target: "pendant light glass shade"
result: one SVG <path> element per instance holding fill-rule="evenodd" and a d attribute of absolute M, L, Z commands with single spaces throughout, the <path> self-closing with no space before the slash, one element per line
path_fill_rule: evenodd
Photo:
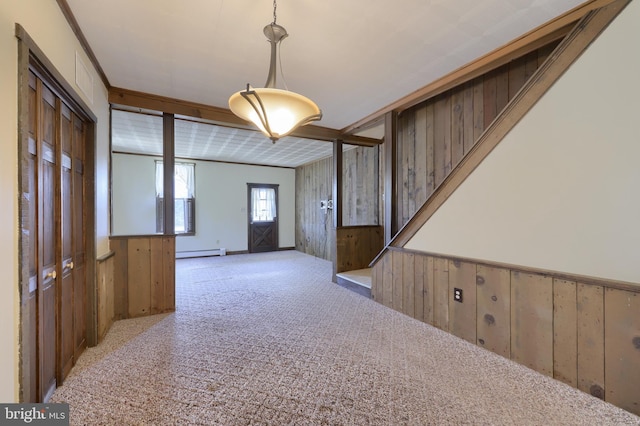
<path fill-rule="evenodd" d="M 252 123 L 257 127 L 274 142 L 280 138 L 289 134 L 299 127 L 322 118 L 322 113 L 314 102 L 302 95 L 286 90 L 276 88 L 277 63 L 278 49 L 281 41 L 288 36 L 286 30 L 276 23 L 276 5 L 274 1 L 274 21 L 266 26 L 263 31 L 271 47 L 270 66 L 266 84 L 264 88 L 254 88 L 247 84 L 246 90 L 234 93 L 229 100 L 229 108 L 235 115 Z"/>
<path fill-rule="evenodd" d="M 322 115 L 317 105 L 309 99 L 297 93 L 285 90 L 272 88 L 255 88 L 247 87 L 247 90 L 237 92 L 230 97 L 229 106 L 232 112 L 239 117 L 251 122 L 255 125 L 274 142 L 278 139 L 289 134 L 298 127 L 320 119 Z"/>

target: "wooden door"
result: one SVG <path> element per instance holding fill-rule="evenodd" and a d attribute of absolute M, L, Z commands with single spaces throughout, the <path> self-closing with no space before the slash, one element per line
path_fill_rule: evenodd
<path fill-rule="evenodd" d="M 273 251 L 278 250 L 279 246 L 278 239 L 278 185 L 266 184 L 248 184 L 248 218 L 249 226 L 248 230 L 249 238 L 249 253 Z"/>
<path fill-rule="evenodd" d="M 85 142 L 86 124 L 77 114 L 72 114 L 73 118 L 72 151 L 72 183 L 73 187 L 72 196 L 73 223 L 71 227 L 73 231 L 72 249 L 73 257 L 71 264 L 66 265 L 73 271 L 74 317 L 74 364 L 86 346 L 87 300 L 86 281 L 86 243 L 84 207 L 85 198 L 84 194 L 85 182 Z"/>
<path fill-rule="evenodd" d="M 23 327 L 22 346 L 23 365 L 28 374 L 22 376 L 26 379 L 22 383 L 25 401 L 37 401 L 41 395 L 38 386 L 39 369 L 38 358 L 38 321 L 37 310 L 39 273 L 38 258 L 38 210 L 38 205 L 35 201 L 39 199 L 38 194 L 38 177 L 39 165 L 37 156 L 40 130 L 37 110 L 40 96 L 35 75 L 30 72 L 29 77 L 29 132 L 25 168 L 25 177 L 28 183 L 23 186 L 23 199 L 34 201 L 28 203 L 22 232 L 26 237 L 26 246 L 25 250 L 28 254 L 28 283 L 23 285 L 23 293 L 22 316 Z"/>
<path fill-rule="evenodd" d="M 40 129 L 38 140 L 39 153 L 38 206 L 39 215 L 38 226 L 38 261 L 37 266 L 40 278 L 37 291 L 37 301 L 38 323 L 37 331 L 38 339 L 39 397 L 40 401 L 47 401 L 56 386 L 56 336 L 57 332 L 56 315 L 56 299 L 57 260 L 56 251 L 57 246 L 56 231 L 56 101 L 54 94 L 38 80 L 38 86 L 40 97 L 39 125 Z"/>
<path fill-rule="evenodd" d="M 58 298 L 59 319 L 58 336 L 59 340 L 58 371 L 57 379 L 60 384 L 70 371 L 73 364 L 74 356 L 74 296 L 73 255 L 72 245 L 74 233 L 73 220 L 73 202 L 72 145 L 72 111 L 58 99 L 59 107 L 59 127 L 60 141 L 59 146 L 60 152 L 59 156 L 60 166 L 60 213 L 59 228 L 61 256 L 60 260 L 62 264 Z"/>
<path fill-rule="evenodd" d="M 28 272 L 28 284 L 23 285 L 24 296 L 22 307 L 22 351 L 23 367 L 29 371 L 23 374 L 23 402 L 46 402 L 56 387 L 64 380 L 86 345 L 86 290 L 84 192 L 85 188 L 84 159 L 85 122 L 33 72 L 29 72 L 29 134 L 22 175 L 26 181 L 23 196 L 28 207 L 23 213 L 22 227 L 25 268 Z"/>
<path fill-rule="evenodd" d="M 61 184 L 60 199 L 60 261 L 62 268 L 58 307 L 59 311 L 59 329 L 58 382 L 61 383 L 68 374 L 86 345 L 86 325 L 85 315 L 86 297 L 84 271 L 83 194 L 84 182 L 84 122 L 67 106 L 60 101 L 59 121 L 60 141 L 60 180 Z"/>

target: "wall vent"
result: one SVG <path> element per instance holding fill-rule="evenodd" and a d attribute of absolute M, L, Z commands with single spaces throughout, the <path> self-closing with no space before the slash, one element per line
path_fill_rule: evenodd
<path fill-rule="evenodd" d="M 76 50 L 76 85 L 86 97 L 92 105 L 93 104 L 94 98 L 94 92 L 93 88 L 94 82 L 93 77 L 88 68 L 83 61 L 79 53 Z"/>

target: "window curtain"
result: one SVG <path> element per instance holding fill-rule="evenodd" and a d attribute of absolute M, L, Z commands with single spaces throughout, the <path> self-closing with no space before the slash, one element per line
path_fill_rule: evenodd
<path fill-rule="evenodd" d="M 276 209 L 275 190 L 272 188 L 252 188 L 252 216 L 254 221 L 273 221 L 277 215 Z"/>
<path fill-rule="evenodd" d="M 195 164 L 191 163 L 175 163 L 174 168 L 175 169 L 174 186 L 175 193 L 174 195 L 176 199 L 182 199 L 195 198 Z M 163 184 L 164 180 L 163 175 L 163 161 L 156 161 L 156 197 L 163 198 Z"/>
<path fill-rule="evenodd" d="M 159 198 L 163 198 L 163 184 L 164 180 L 163 173 L 163 165 L 162 161 L 156 161 L 156 173 L 155 177 L 156 189 L 156 197 Z"/>
<path fill-rule="evenodd" d="M 190 163 L 175 163 L 175 198 L 182 198 L 186 199 L 190 198 L 194 198 L 195 187 L 194 176 L 194 164 Z"/>

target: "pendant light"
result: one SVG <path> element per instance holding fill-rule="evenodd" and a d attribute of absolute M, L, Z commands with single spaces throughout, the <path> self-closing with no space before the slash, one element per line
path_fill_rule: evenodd
<path fill-rule="evenodd" d="M 267 136 L 275 143 L 278 139 L 291 133 L 297 128 L 322 118 L 322 113 L 316 104 L 304 96 L 288 90 L 276 88 L 276 82 L 278 50 L 281 41 L 289 35 L 284 28 L 276 23 L 276 1 L 274 0 L 273 7 L 273 22 L 264 27 L 263 31 L 271 47 L 270 67 L 266 83 L 264 88 L 254 88 L 248 83 L 246 90 L 234 93 L 229 100 L 230 110 L 237 116 L 253 123 Z"/>

